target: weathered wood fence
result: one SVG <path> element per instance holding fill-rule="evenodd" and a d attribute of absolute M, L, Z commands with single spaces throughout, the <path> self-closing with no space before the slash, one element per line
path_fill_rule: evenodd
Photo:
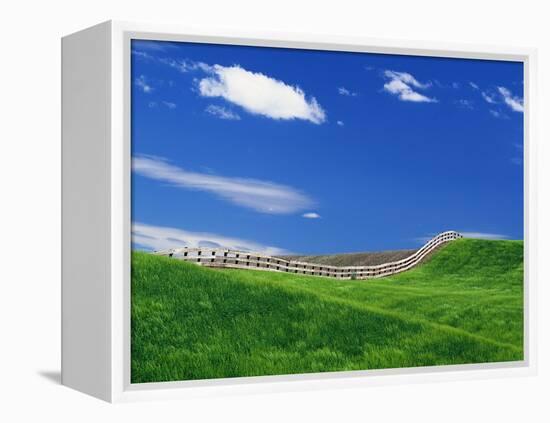
<path fill-rule="evenodd" d="M 366 279 L 383 277 L 405 271 L 419 264 L 428 254 L 441 245 L 463 237 L 460 233 L 453 231 L 448 231 L 440 234 L 431 239 L 422 247 L 410 256 L 400 260 L 379 265 L 365 266 L 334 266 L 288 260 L 256 253 L 231 250 L 220 248 L 191 248 L 183 247 L 154 252 L 157 254 L 195 263 L 199 265 L 210 267 L 248 269 L 285 272 L 289 273 L 329 277 L 344 279 Z"/>

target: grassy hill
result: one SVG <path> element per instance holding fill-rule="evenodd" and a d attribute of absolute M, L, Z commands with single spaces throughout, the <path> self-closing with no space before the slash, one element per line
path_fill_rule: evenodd
<path fill-rule="evenodd" d="M 403 367 L 521 360 L 523 356 L 523 241 L 485 241 L 464 239 L 450 243 L 435 253 L 424 265 L 396 276 L 366 281 L 340 281 L 327 278 L 248 270 L 210 269 L 173 259 L 135 252 L 132 257 L 132 352 L 131 377 L 133 383 L 211 378 Z"/>

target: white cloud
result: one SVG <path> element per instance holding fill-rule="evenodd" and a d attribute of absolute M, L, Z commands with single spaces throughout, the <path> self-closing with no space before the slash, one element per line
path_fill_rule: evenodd
<path fill-rule="evenodd" d="M 200 95 L 204 97 L 220 97 L 243 108 L 250 113 L 260 115 L 278 120 L 300 119 L 310 121 L 317 124 L 323 123 L 326 119 L 326 113 L 314 97 L 306 98 L 304 91 L 297 86 L 292 86 L 263 74 L 251 72 L 237 65 L 227 67 L 219 65 L 210 65 L 206 63 L 186 59 L 180 60 L 169 58 L 158 58 L 158 62 L 173 68 L 183 73 L 201 71 L 211 75 L 198 81 L 198 90 Z M 156 59 L 147 53 L 135 52 L 135 54 L 152 59 Z M 218 114 L 219 118 L 224 114 Z M 356 95 L 354 92 L 349 95 Z"/>
<path fill-rule="evenodd" d="M 405 72 L 400 72 L 387 70 L 384 72 L 384 76 L 390 79 L 394 79 L 399 80 L 406 84 L 414 86 L 416 88 L 424 89 L 429 87 L 432 85 L 429 83 L 424 84 L 419 82 L 415 77 L 410 74 Z"/>
<path fill-rule="evenodd" d="M 317 219 L 321 217 L 318 213 L 313 212 L 310 212 L 302 214 L 302 217 L 309 219 Z"/>
<path fill-rule="evenodd" d="M 311 207 L 315 203 L 312 199 L 294 188 L 272 182 L 246 178 L 228 177 L 189 171 L 173 165 L 161 158 L 146 156 L 137 156 L 132 159 L 132 169 L 136 174 L 156 180 L 166 182 L 180 188 L 204 191 L 214 194 L 234 204 L 260 212 L 271 214 L 291 214 Z"/>
<path fill-rule="evenodd" d="M 160 58 L 159 61 L 161 63 L 169 66 L 176 69 L 182 73 L 186 73 L 195 71 L 200 70 L 205 72 L 209 72 L 213 69 L 211 66 L 203 62 L 198 62 L 185 59 L 183 60 L 177 60 L 170 58 Z"/>
<path fill-rule="evenodd" d="M 338 88 L 338 92 L 340 95 L 349 96 L 357 96 L 357 93 L 349 90 L 344 87 L 340 87 Z"/>
<path fill-rule="evenodd" d="M 337 125 L 342 126 L 344 126 L 344 122 L 340 120 L 337 120 Z"/>
<path fill-rule="evenodd" d="M 162 101 L 163 105 L 169 109 L 175 109 L 177 107 L 176 103 L 171 102 L 167 101 Z"/>
<path fill-rule="evenodd" d="M 182 73 L 186 73 L 200 70 L 205 72 L 209 72 L 212 70 L 211 66 L 203 62 L 199 62 L 186 59 L 175 59 L 168 57 L 159 57 L 142 50 L 148 50 L 156 52 L 165 50 L 171 47 L 170 45 L 166 46 L 154 47 L 154 44 L 146 45 L 140 45 L 140 49 L 133 49 L 131 53 L 136 57 L 148 61 L 154 61 L 166 65 L 179 71 Z"/>
<path fill-rule="evenodd" d="M 510 91 L 507 88 L 499 86 L 498 89 L 499 93 L 501 94 L 506 105 L 508 105 L 510 109 L 514 111 L 523 113 L 524 111 L 523 99 L 512 95 Z"/>
<path fill-rule="evenodd" d="M 144 51 L 137 50 L 132 50 L 130 53 L 138 58 L 146 60 L 154 60 L 155 58 L 155 57 Z"/>
<path fill-rule="evenodd" d="M 173 248 L 184 247 L 192 247 L 190 248 L 205 247 L 226 248 L 241 251 L 246 251 L 262 253 L 268 255 L 286 255 L 290 253 L 289 251 L 276 247 L 261 244 L 253 241 L 225 236 L 216 234 L 199 232 L 193 232 L 171 227 L 155 226 L 137 222 L 132 223 L 132 242 L 139 247 L 156 251 Z"/>
<path fill-rule="evenodd" d="M 473 89 L 478 90 L 479 90 L 479 86 L 475 83 L 470 81 L 469 84 Z"/>
<path fill-rule="evenodd" d="M 135 85 L 140 88 L 143 92 L 147 93 L 151 93 L 153 90 L 152 86 L 148 84 L 146 77 L 143 75 L 141 75 L 135 79 Z"/>
<path fill-rule="evenodd" d="M 307 99 L 304 92 L 298 86 L 292 86 L 263 74 L 251 72 L 237 65 L 227 67 L 219 65 L 214 65 L 208 70 L 212 75 L 199 81 L 198 86 L 200 94 L 205 97 L 220 97 L 243 108 L 250 113 L 260 115 L 274 119 L 302 119 L 318 124 L 325 122 L 325 112 L 314 97 Z"/>
<path fill-rule="evenodd" d="M 424 84 L 420 82 L 409 73 L 386 70 L 384 73 L 384 77 L 389 80 L 389 81 L 384 84 L 384 90 L 398 97 L 401 101 L 420 102 L 437 102 L 437 99 L 428 97 L 414 90 L 412 87 L 419 89 L 425 89 L 431 86 L 429 83 Z"/>
<path fill-rule="evenodd" d="M 481 95 L 486 102 L 490 104 L 497 104 L 497 102 L 492 94 L 485 92 L 483 92 L 482 90 Z"/>
<path fill-rule="evenodd" d="M 467 232 L 457 231 L 466 238 L 471 238 L 489 240 L 501 240 L 508 239 L 509 237 L 505 235 L 493 233 L 477 232 Z"/>
<path fill-rule="evenodd" d="M 205 110 L 206 112 L 219 118 L 225 120 L 239 120 L 241 119 L 239 115 L 230 110 L 225 108 L 225 107 L 214 105 L 209 105 Z"/>

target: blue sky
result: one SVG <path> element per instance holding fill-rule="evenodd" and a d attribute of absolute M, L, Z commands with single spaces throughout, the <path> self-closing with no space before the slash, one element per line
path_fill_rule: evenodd
<path fill-rule="evenodd" d="M 133 40 L 132 45 L 132 212 L 134 248 L 148 249 L 214 245 L 278 254 L 287 252 L 315 254 L 419 247 L 428 237 L 446 230 L 458 230 L 469 236 L 491 239 L 523 239 L 523 63 L 390 55 L 163 42 Z"/>

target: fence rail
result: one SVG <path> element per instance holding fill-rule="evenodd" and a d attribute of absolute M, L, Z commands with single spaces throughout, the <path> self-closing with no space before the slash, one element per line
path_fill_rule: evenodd
<path fill-rule="evenodd" d="M 220 248 L 192 248 L 184 247 L 158 251 L 153 254 L 160 255 L 195 263 L 207 267 L 250 269 L 282 272 L 307 275 L 331 277 L 342 279 L 368 279 L 388 276 L 408 270 L 420 263 L 427 255 L 441 245 L 463 237 L 460 233 L 453 231 L 446 231 L 434 237 L 418 250 L 409 256 L 403 259 L 378 265 L 366 266 L 334 266 L 290 260 L 249 252 L 238 251 Z"/>

